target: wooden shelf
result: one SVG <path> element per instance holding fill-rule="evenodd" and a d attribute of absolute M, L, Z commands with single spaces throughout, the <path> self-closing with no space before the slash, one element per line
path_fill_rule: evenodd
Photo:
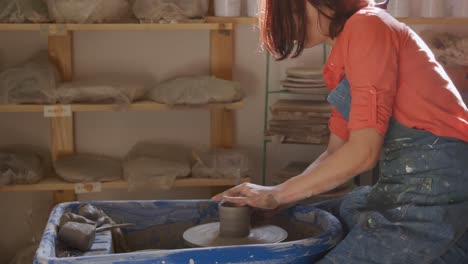
<path fill-rule="evenodd" d="M 399 21 L 409 25 L 442 25 L 453 24 L 451 25 L 460 24 L 458 25 L 468 24 L 468 18 L 462 18 L 449 17 L 445 18 L 398 18 Z"/>
<path fill-rule="evenodd" d="M 196 106 L 174 106 L 145 101 L 143 102 L 139 102 L 128 105 L 119 105 L 97 104 L 96 105 L 90 104 L 72 104 L 71 107 L 72 112 L 108 112 L 131 111 L 153 111 L 176 110 L 214 110 L 221 109 L 234 110 L 239 109 L 243 106 L 243 102 L 213 104 Z M 0 112 L 9 113 L 13 113 L 18 112 L 22 113 L 35 112 L 44 112 L 45 105 L 0 105 Z M 59 107 L 63 105 L 50 105 Z"/>
<path fill-rule="evenodd" d="M 0 192 L 17 192 L 40 191 L 75 191 L 75 184 L 66 182 L 58 178 L 47 178 L 36 184 L 28 185 L 16 185 L 0 186 Z M 234 186 L 240 183 L 249 182 L 252 180 L 249 178 L 241 178 L 240 182 L 235 179 L 225 178 L 219 179 L 197 178 L 187 178 L 183 179 L 177 179 L 173 187 L 217 187 Z M 116 181 L 110 182 L 101 183 L 102 190 L 117 190 L 128 189 L 128 183 L 125 181 Z"/>
<path fill-rule="evenodd" d="M 432 25 L 456 24 L 468 24 L 468 18 L 458 18 L 454 17 L 438 18 L 423 18 L 415 17 L 413 18 L 398 18 L 398 20 L 404 23 L 408 24 L 417 25 L 415 24 L 425 25 L 423 24 Z M 206 21 L 213 23 L 223 23 L 244 24 L 258 24 L 258 18 L 252 17 L 208 17 Z"/>
<path fill-rule="evenodd" d="M 210 23 L 223 23 L 242 24 L 258 24 L 258 18 L 256 17 L 207 17 L 206 20 Z"/>
<path fill-rule="evenodd" d="M 57 34 L 68 31 L 139 31 L 162 30 L 231 30 L 234 26 L 228 23 L 191 23 L 169 24 L 146 24 L 130 23 L 128 24 L 0 24 L 0 31 L 38 31 L 51 32 Z"/>
<path fill-rule="evenodd" d="M 59 35 L 67 31 L 140 31 L 163 30 L 233 30 L 233 24 L 258 24 L 258 18 L 254 17 L 206 17 L 206 23 L 191 23 L 169 24 L 140 24 L 136 23 L 116 24 L 10 24 L 0 23 L 0 31 L 41 31 Z M 399 21 L 411 25 L 425 25 L 468 24 L 468 18 L 462 18 L 449 17 L 445 18 L 398 18 Z"/>

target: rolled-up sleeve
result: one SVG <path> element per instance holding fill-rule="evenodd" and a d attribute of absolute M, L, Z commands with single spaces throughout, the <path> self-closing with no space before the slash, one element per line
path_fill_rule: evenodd
<path fill-rule="evenodd" d="M 395 36 L 393 29 L 378 17 L 370 15 L 358 15 L 349 20 L 342 34 L 343 40 L 342 44 L 344 59 L 344 66 L 346 75 L 350 83 L 351 89 L 351 110 L 348 125 L 349 130 L 354 130 L 366 128 L 375 128 L 380 135 L 384 136 L 388 128 L 389 119 L 392 115 L 395 94 L 397 89 L 398 67 L 398 40 Z M 341 123 L 341 121 L 330 120 L 333 123 Z"/>
<path fill-rule="evenodd" d="M 329 128 L 331 132 L 342 139 L 346 141 L 348 141 L 349 137 L 348 123 L 344 117 L 334 108 L 333 108 L 330 119 L 329 120 Z"/>

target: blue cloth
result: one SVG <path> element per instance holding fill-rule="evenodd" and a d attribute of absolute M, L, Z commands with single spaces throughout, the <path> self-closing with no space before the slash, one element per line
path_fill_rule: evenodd
<path fill-rule="evenodd" d="M 381 175 L 375 186 L 360 188 L 340 199 L 322 203 L 318 207 L 328 210 L 338 217 L 348 232 L 344 240 L 318 263 L 323 264 L 333 263 L 360 264 L 372 263 L 385 264 L 443 263 L 458 264 L 468 263 L 468 148 L 468 143 L 460 140 L 437 136 L 429 132 L 406 127 L 394 119 L 391 119 L 382 150 L 380 161 Z M 347 120 L 351 109 L 350 83 L 345 78 L 331 94 L 328 99 Z"/>

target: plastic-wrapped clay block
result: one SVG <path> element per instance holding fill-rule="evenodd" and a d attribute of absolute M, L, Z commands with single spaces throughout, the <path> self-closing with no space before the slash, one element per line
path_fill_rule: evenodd
<path fill-rule="evenodd" d="M 0 103 L 5 104 L 52 104 L 56 103 L 56 88 L 60 78 L 58 70 L 48 59 L 48 54 L 45 52 L 40 52 L 31 59 L 15 67 L 6 70 L 0 73 Z"/>
<path fill-rule="evenodd" d="M 122 178 L 122 169 L 120 161 L 112 158 L 99 155 L 89 154 L 76 154 L 67 156 L 56 161 L 54 166 L 58 176 L 69 182 L 105 182 L 118 180 Z"/>
<path fill-rule="evenodd" d="M 149 93 L 149 98 L 157 102 L 172 105 L 197 105 L 213 103 L 227 103 L 239 101 L 244 98 L 244 94 L 240 88 L 239 84 L 235 82 L 214 78 L 207 76 L 201 76 L 199 77 L 185 77 L 173 79 L 160 84 Z"/>
<path fill-rule="evenodd" d="M 131 19 L 131 8 L 129 0 L 78 0 L 47 0 L 47 5 L 50 16 L 55 22 L 60 23 L 111 23 L 122 22 Z"/>
<path fill-rule="evenodd" d="M 147 22 L 172 21 L 183 21 L 188 19 L 203 18 L 207 14 L 209 3 L 207 0 L 135 0 L 133 7 L 134 14 L 140 21 Z"/>
<path fill-rule="evenodd" d="M 11 146 L 0 147 L 0 185 L 17 184 L 34 184 L 38 182 L 46 176 L 52 171 L 52 167 L 49 152 L 41 148 L 27 145 L 11 145 Z"/>
<path fill-rule="evenodd" d="M 193 155 L 195 160 L 195 164 L 192 168 L 192 176 L 196 178 L 240 178 L 249 176 L 250 170 L 249 159 L 247 155 L 241 152 L 234 150 L 226 150 L 218 149 L 216 150 L 201 152 L 194 152 Z"/>
<path fill-rule="evenodd" d="M 70 82 L 61 83 L 57 91 L 57 99 L 59 103 L 66 104 L 76 103 L 85 104 L 128 104 L 141 99 L 145 96 L 148 90 L 146 85 L 140 82 L 138 78 L 116 76 L 97 77 L 86 79 L 82 79 Z"/>
<path fill-rule="evenodd" d="M 0 23 L 40 23 L 48 22 L 49 18 L 46 5 L 43 1 L 39 0 L 0 0 Z"/>
<path fill-rule="evenodd" d="M 146 188 L 157 189 L 168 189 L 172 187 L 176 178 L 181 178 L 189 176 L 191 171 L 190 156 L 190 151 L 185 147 L 173 144 L 162 144 L 157 142 L 148 141 L 141 142 L 134 146 L 127 156 L 124 162 L 124 176 L 127 180 L 129 184 L 129 190 L 148 189 Z"/>

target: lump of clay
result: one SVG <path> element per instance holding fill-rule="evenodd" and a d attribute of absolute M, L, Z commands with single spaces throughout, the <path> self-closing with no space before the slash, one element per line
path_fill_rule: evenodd
<path fill-rule="evenodd" d="M 47 5 L 50 16 L 56 23 L 113 23 L 127 21 L 131 16 L 131 8 L 128 0 L 78 0 L 47 0 Z"/>
<path fill-rule="evenodd" d="M 51 173 L 52 167 L 49 152 L 38 147 L 23 145 L 11 145 L 11 146 L 0 147 L 0 185 L 19 184 L 36 184 L 48 174 Z"/>
<path fill-rule="evenodd" d="M 227 103 L 239 101 L 243 99 L 244 95 L 238 83 L 214 78 L 207 76 L 203 76 L 199 77 L 187 77 L 177 78 L 160 84 L 150 92 L 149 97 L 152 100 L 161 103 L 172 105 L 196 105 L 212 103 Z"/>
<path fill-rule="evenodd" d="M 105 213 L 100 209 L 94 206 L 87 204 L 82 204 L 81 206 L 80 204 L 78 211 L 78 215 L 90 220 L 97 222 L 101 224 L 105 222 L 106 221 L 102 219 L 107 217 Z"/>
<path fill-rule="evenodd" d="M 445 32 L 438 32 L 430 30 L 426 30 L 421 33 L 421 37 L 425 40 L 429 47 L 433 52 L 437 60 L 444 65 L 449 66 L 460 65 L 464 66 L 468 66 L 468 37 L 461 37 Z"/>
<path fill-rule="evenodd" d="M 102 182 L 118 180 L 122 178 L 122 171 L 121 164 L 118 160 L 108 157 L 90 154 L 74 154 L 60 159 L 55 162 L 55 169 L 58 176 L 69 182 Z"/>
<path fill-rule="evenodd" d="M 92 225 L 96 225 L 96 222 L 92 221 L 87 218 L 83 216 L 74 214 L 70 212 L 67 212 L 63 214 L 60 220 L 60 225 L 58 226 L 62 226 L 65 224 L 69 222 L 74 222 L 84 224 Z"/>
<path fill-rule="evenodd" d="M 58 233 L 58 237 L 60 241 L 70 249 L 76 249 L 81 251 L 86 252 L 90 250 L 94 242 L 96 235 L 96 226 L 82 223 L 72 222 L 68 222 L 61 226 Z"/>
<path fill-rule="evenodd" d="M 188 149 L 182 146 L 166 144 L 162 144 L 155 142 L 148 141 L 139 143 L 133 147 L 125 159 L 123 167 L 124 171 L 124 176 L 129 184 L 129 190 L 134 190 L 151 188 L 170 189 L 173 185 L 176 178 L 181 178 L 189 176 L 190 172 L 190 153 Z"/>
<path fill-rule="evenodd" d="M 15 67 L 6 70 L 0 73 L 0 103 L 5 104 L 54 104 L 56 101 L 56 90 L 57 84 L 60 80 L 59 74 L 57 68 L 49 61 L 47 52 L 40 52 L 31 59 Z"/>
<path fill-rule="evenodd" d="M 247 177 L 250 171 L 249 160 L 246 154 L 233 150 L 216 149 L 216 150 L 201 152 L 194 152 L 193 155 L 195 160 L 195 164 L 192 168 L 192 176 L 196 178 L 236 178 Z"/>
<path fill-rule="evenodd" d="M 86 79 L 62 83 L 57 90 L 57 95 L 58 101 L 62 104 L 70 104 L 74 103 L 89 104 L 128 104 L 141 99 L 144 97 L 148 90 L 146 86 L 135 78 L 131 78 L 119 76 L 110 76 L 106 77 Z"/>
<path fill-rule="evenodd" d="M 134 14 L 139 19 L 143 21 L 157 22 L 161 21 L 181 21 L 196 18 L 203 18 L 207 13 L 209 5 L 208 0 L 135 0 L 133 7 Z"/>
<path fill-rule="evenodd" d="M 49 19 L 46 5 L 43 1 L 31 0 L 0 0 L 0 23 L 44 23 L 49 21 Z"/>

